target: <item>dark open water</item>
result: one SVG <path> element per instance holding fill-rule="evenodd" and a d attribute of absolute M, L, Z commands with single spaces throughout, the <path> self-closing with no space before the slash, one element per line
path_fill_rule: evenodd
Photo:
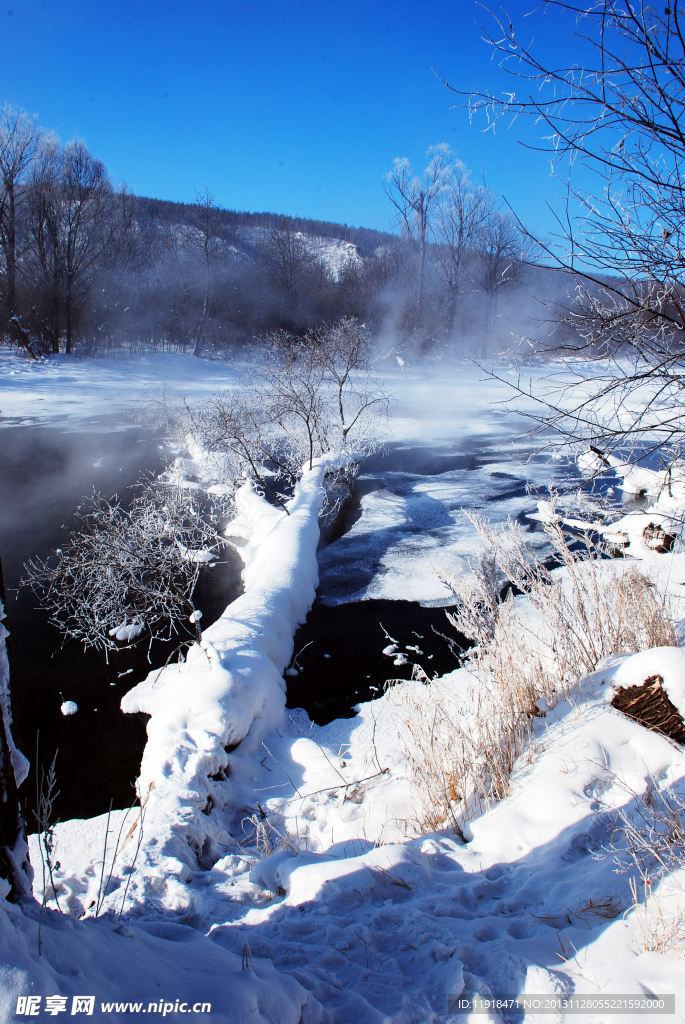
<path fill-rule="evenodd" d="M 59 427 L 7 427 L 0 430 L 0 544 L 7 598 L 5 627 L 9 628 L 13 699 L 18 744 L 32 763 L 32 774 L 19 791 L 26 803 L 29 828 L 34 824 L 36 737 L 40 731 L 39 762 L 47 768 L 58 748 L 56 768 L 60 795 L 54 807 L 58 818 L 90 817 L 107 811 L 111 797 L 115 808 L 130 806 L 134 797 L 133 783 L 137 775 L 146 738 L 143 717 L 124 715 L 118 705 L 124 693 L 164 661 L 179 639 L 153 645 L 148 663 L 147 645 L 109 655 L 109 665 L 103 653 L 84 650 L 73 642 L 61 647 L 61 633 L 47 622 L 47 614 L 35 608 L 36 600 L 29 589 L 18 589 L 24 561 L 37 554 L 44 558 L 62 542 L 61 524 L 69 519 L 81 496 L 95 488 L 108 495 L 125 493 L 143 471 L 161 468 L 163 454 L 156 439 L 136 428 L 121 430 L 101 419 L 87 429 L 66 432 Z M 195 595 L 208 623 L 220 615 L 227 603 L 241 593 L 241 560 L 230 548 L 216 567 L 205 571 Z M 60 713 L 62 697 L 77 702 L 79 712 L 66 718 Z"/>

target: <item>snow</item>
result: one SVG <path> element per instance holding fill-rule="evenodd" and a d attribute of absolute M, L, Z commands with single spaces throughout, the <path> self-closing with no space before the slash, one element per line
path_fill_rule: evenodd
<path fill-rule="evenodd" d="M 134 978 L 110 996 L 116 981 L 76 950 L 83 973 L 105 998 L 134 999 L 151 991 L 137 980 L 142 962 L 171 998 L 209 998 L 208 989 L 230 1020 L 241 1020 L 238 1007 L 212 989 L 217 952 L 233 958 L 227 965 L 231 987 L 245 941 L 250 945 L 257 974 L 270 968 L 274 988 L 284 976 L 300 986 L 290 1000 L 309 998 L 309 1014 L 321 1003 L 330 1021 L 447 1021 L 447 999 L 456 995 L 557 992 L 563 994 L 676 992 L 676 1007 L 685 996 L 680 960 L 645 951 L 626 875 L 618 874 L 610 848 L 617 807 L 630 808 L 654 778 L 685 793 L 685 754 L 676 744 L 621 715 L 609 705 L 615 685 L 660 670 L 668 684 L 685 682 L 685 655 L 664 649 L 614 658 L 587 679 L 574 700 L 561 702 L 536 723 L 535 755 L 515 768 L 511 795 L 469 823 L 467 846 L 448 831 L 407 839 L 397 821 L 406 815 L 408 795 L 400 738 L 404 706 L 396 686 L 377 701 L 359 706 L 359 717 L 316 728 L 300 711 L 265 742 L 273 757 L 267 768 L 251 758 L 256 778 L 250 801 L 270 814 L 285 801 L 281 786 L 287 772 L 303 796 L 288 788 L 285 827 L 291 837 L 308 826 L 308 848 L 285 848 L 266 858 L 254 847 L 236 847 L 205 870 L 196 867 L 182 890 L 161 887 L 128 921 L 132 934 L 122 948 L 118 922 L 106 916 L 79 925 L 89 940 L 120 961 L 129 944 L 141 960 L 127 965 Z M 105 818 L 57 825 L 60 891 L 70 891 L 75 912 L 97 893 Z M 202 992 L 191 974 L 171 983 L 173 965 L 193 966 L 201 954 L 207 959 Z M 443 690 L 457 692 L 472 681 L 464 669 L 442 679 Z M 183 960 L 161 966 L 152 939 Z M 117 871 L 114 903 L 121 903 L 125 872 Z M 415 681 L 403 686 L 425 701 L 426 687 Z M 345 780 L 373 776 L 367 784 L 346 785 Z M 277 1020 L 290 1020 L 287 999 Z M 123 828 L 118 816 L 109 826 L 115 834 Z M 79 893 L 84 875 L 91 888 Z"/>
<path fill-rule="evenodd" d="M 60 707 L 61 714 L 65 716 L 69 716 L 75 714 L 78 710 L 78 705 L 74 701 L 68 700 L 62 703 Z"/>
<path fill-rule="evenodd" d="M 452 572 L 466 572 L 475 547 L 474 532 L 462 509 L 478 512 L 496 523 L 506 523 L 509 517 L 515 518 L 532 502 L 527 492 L 528 486 L 541 487 L 560 478 L 567 470 L 548 459 L 526 462 L 527 452 L 516 450 L 506 462 L 500 453 L 501 435 L 496 435 L 480 445 L 470 437 L 451 445 L 436 445 L 431 460 L 438 472 L 384 469 L 384 460 L 376 459 L 373 474 L 367 475 L 363 464 L 356 485 L 375 488 L 361 497 L 361 515 L 346 533 L 319 553 L 322 600 L 327 604 L 373 599 L 414 600 L 426 606 L 452 604 L 453 596 L 440 581 L 436 569 Z M 408 459 L 424 455 L 424 445 L 406 445 Z"/>
<path fill-rule="evenodd" d="M 592 529 L 601 534 L 607 542 L 634 558 L 641 559 L 649 558 L 657 551 L 662 551 L 672 546 L 676 552 L 682 550 L 683 522 L 683 509 L 685 505 L 685 464 L 677 462 L 669 470 L 657 471 L 623 462 L 614 456 L 608 456 L 607 460 L 613 472 L 618 475 L 624 492 L 630 495 L 646 495 L 656 499 L 646 508 L 634 509 L 608 525 L 598 522 L 592 524 Z M 579 455 L 578 463 L 583 472 L 592 467 L 592 475 L 607 468 L 592 451 Z M 539 502 L 538 513 L 528 516 L 545 521 L 545 515 L 550 515 L 541 508 L 549 503 Z M 586 524 L 579 520 L 565 519 L 567 525 L 584 528 Z M 594 464 L 595 458 L 601 466 Z"/>
<path fill-rule="evenodd" d="M 139 623 L 128 623 L 125 621 L 108 631 L 109 636 L 115 637 L 118 641 L 129 641 L 142 633 L 144 627 Z"/>
<path fill-rule="evenodd" d="M 456 398 L 453 380 L 401 372 L 389 437 L 411 450 L 432 437 L 468 445 L 481 438 L 482 464 L 418 472 L 381 470 L 362 500 L 361 516 L 348 533 L 316 555 L 324 461 L 305 472 L 285 515 L 245 485 L 238 493 L 239 515 L 229 528 L 244 561 L 244 592 L 204 634 L 183 663 L 152 672 L 122 699 L 125 712 L 150 715 L 139 784 L 141 808 L 56 825 L 54 880 L 64 914 L 58 914 L 49 884 L 38 953 L 39 905 L 0 903 L 0 1016 L 13 1016 L 17 997 L 96 994 L 97 1002 L 143 1002 L 143 1008 L 107 1011 L 110 1020 L 147 1020 L 147 1004 L 212 1003 L 212 1020 L 315 1024 L 448 1024 L 450 999 L 480 994 L 555 993 L 559 994 L 676 993 L 676 1019 L 683 1019 L 682 940 L 670 954 L 646 951 L 642 925 L 649 908 L 634 909 L 629 874 L 616 869 L 621 847 L 616 814 L 639 814 L 649 788 L 685 794 L 685 750 L 668 738 L 645 728 L 610 706 L 614 690 L 659 674 L 675 707 L 685 709 L 685 652 L 675 647 L 607 658 L 570 695 L 533 720 L 536 740 L 514 766 L 510 794 L 462 823 L 467 843 L 448 828 L 417 834 L 420 794 L 412 780 L 409 724 L 441 700 L 468 725 L 481 683 L 464 668 L 425 684 L 416 679 L 389 688 L 378 700 L 357 706 L 357 716 L 317 727 L 301 709 L 286 710 L 283 673 L 294 674 L 293 635 L 314 599 L 320 575 L 324 596 L 332 601 L 383 595 L 446 603 L 434 570 L 465 566 L 475 544 L 460 507 L 487 509 L 500 521 L 529 503 L 525 483 L 548 483 L 555 466 L 534 460 L 523 469 L 524 447 L 512 448 L 509 460 L 496 451 L 510 422 L 478 410 L 496 391 L 464 373 Z M 685 616 L 685 553 L 660 554 L 650 547 L 639 522 L 629 539 L 642 556 L 641 568 L 671 598 L 677 618 Z M 77 415 L 51 399 L 50 416 L 92 415 L 88 366 L 72 371 L 85 387 Z M 648 516 L 676 522 L 680 498 L 662 487 Z M 678 905 L 669 887 L 685 882 L 682 868 L 653 887 L 668 910 Z M 106 388 L 123 407 L 135 392 L 112 367 Z M 0 407 L 17 399 L 24 370 L 0 384 Z M 200 394 L 211 380 L 190 361 L 188 388 Z M 407 657 L 390 635 L 384 650 L 390 663 Z M 65 372 L 40 366 L 33 378 L 40 398 L 41 374 Z M 0 647 L 0 681 L 7 679 L 4 643 Z M 538 515 L 548 522 L 555 512 L 542 503 Z M 34 867 L 39 861 L 36 836 L 30 839 Z M 43 899 L 42 878 L 35 878 L 34 895 Z M 619 572 L 625 563 L 606 563 L 606 573 Z"/>
<path fill-rule="evenodd" d="M 141 712 L 151 716 L 138 786 L 145 808 L 145 830 L 153 839 L 152 845 L 143 840 L 142 855 L 167 877 L 174 872 L 187 882 L 201 852 L 205 857 L 234 844 L 227 832 L 207 811 L 215 807 L 223 810 L 242 797 L 240 785 L 223 782 L 229 759 L 226 748 L 241 746 L 242 758 L 259 752 L 265 735 L 284 724 L 285 688 L 282 675 L 293 654 L 293 635 L 313 603 L 318 577 L 316 550 L 319 533 L 317 515 L 323 499 L 324 474 L 339 465 L 335 458 L 316 459 L 311 469 L 305 469 L 286 512 L 272 507 L 248 482 L 236 493 L 237 516 L 229 527 L 232 536 L 243 536 L 248 542 L 242 547 L 244 592 L 203 635 L 202 646 L 193 645 L 185 662 L 155 671 L 125 695 L 120 706 L 127 713 Z"/>
<path fill-rule="evenodd" d="M 29 772 L 30 765 L 25 756 L 16 747 L 11 731 L 13 719 L 12 714 L 9 683 L 9 663 L 5 639 L 10 635 L 3 623 L 5 616 L 4 606 L 0 600 L 0 702 L 1 720 L 10 724 L 10 734 L 6 736 L 15 777 L 18 787 L 25 780 Z"/>
<path fill-rule="evenodd" d="M 208 363 L 190 355 L 184 356 L 179 354 L 147 356 L 136 358 L 75 360 L 62 355 L 39 361 L 29 361 L 3 351 L 0 355 L 0 421 L 1 425 L 42 424 L 59 420 L 65 423 L 73 423 L 88 418 L 117 414 L 122 417 L 130 409 L 141 405 L 144 397 L 160 393 L 165 386 L 181 395 L 205 397 L 214 390 L 234 385 L 237 378 L 236 368 L 224 363 Z"/>

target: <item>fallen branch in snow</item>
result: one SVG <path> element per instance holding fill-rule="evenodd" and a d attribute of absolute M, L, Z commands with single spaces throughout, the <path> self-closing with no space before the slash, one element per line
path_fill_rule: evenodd
<path fill-rule="evenodd" d="M 330 792 L 334 792 L 341 789 L 347 789 L 358 786 L 388 773 L 390 768 L 384 768 L 374 774 L 352 782 L 340 784 L 311 792 L 312 793 L 299 794 L 299 799 L 308 799 L 321 794 Z M 279 810 L 295 802 L 295 798 L 291 798 L 278 805 Z"/>

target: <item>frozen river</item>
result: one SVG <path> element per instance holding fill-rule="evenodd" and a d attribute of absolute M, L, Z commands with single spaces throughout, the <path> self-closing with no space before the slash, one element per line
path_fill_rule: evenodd
<path fill-rule="evenodd" d="M 328 542 L 319 550 L 320 584 L 318 601 L 295 639 L 300 675 L 289 678 L 288 706 L 304 706 L 318 723 L 353 714 L 354 704 L 379 695 L 387 678 L 407 676 L 411 666 L 396 667 L 382 653 L 386 631 L 405 646 L 413 642 L 429 675 L 454 668 L 454 658 L 440 632 L 451 632 L 443 611 L 451 600 L 437 573 L 465 568 L 477 542 L 463 510 L 475 511 L 497 522 L 520 517 L 535 505 L 526 488 L 573 480 L 569 470 L 523 441 L 511 442 L 522 420 L 497 408 L 503 387 L 486 382 L 478 369 L 463 367 L 459 373 L 410 373 L 386 377 L 386 388 L 395 396 L 384 450 L 363 463 L 353 494 Z M 125 411 L 155 379 L 188 394 L 205 394 L 236 379 L 230 368 L 180 357 L 128 363 L 50 364 L 43 368 L 16 361 L 0 365 L 0 399 L 3 451 L 0 467 L 0 540 L 8 592 L 7 624 L 12 634 L 13 684 L 20 742 L 32 762 L 39 730 L 41 764 L 48 765 L 58 747 L 59 817 L 86 817 L 130 804 L 145 737 L 144 722 L 119 711 L 121 696 L 150 670 L 144 647 L 109 657 L 71 645 L 60 649 L 61 638 L 26 590 L 14 599 L 23 561 L 37 554 L 43 557 L 60 544 L 61 524 L 68 519 L 81 495 L 96 490 L 121 493 L 143 471 L 159 468 L 163 454 L 156 439 L 127 422 Z M 206 571 L 198 598 L 208 624 L 241 592 L 239 559 L 233 552 L 215 569 Z M 62 697 L 77 702 L 79 713 L 66 719 L 58 712 Z M 154 666 L 164 663 L 166 649 L 156 644 L 150 656 Z"/>

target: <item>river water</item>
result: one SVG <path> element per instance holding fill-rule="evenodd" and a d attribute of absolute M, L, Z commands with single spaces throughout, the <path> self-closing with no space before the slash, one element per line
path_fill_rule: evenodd
<path fill-rule="evenodd" d="M 463 511 L 475 511 L 500 523 L 511 516 L 530 526 L 523 513 L 536 507 L 526 487 L 574 479 L 574 473 L 524 442 L 512 444 L 517 419 L 480 408 L 485 396 L 446 377 L 400 383 L 401 392 L 385 448 L 364 462 L 350 498 L 332 528 L 324 530 L 319 552 L 320 586 L 315 605 L 295 638 L 296 674 L 287 675 L 289 707 L 304 707 L 318 724 L 354 714 L 355 704 L 380 696 L 388 678 L 408 678 L 414 660 L 431 676 L 451 670 L 457 663 L 445 635 L 454 636 L 444 612 L 451 599 L 438 574 L 465 568 L 474 549 L 474 532 Z M 62 528 L 84 493 L 124 494 L 142 472 L 161 468 L 165 450 L 158 439 L 131 424 L 119 413 L 3 427 L 0 466 L 0 542 L 8 600 L 6 624 L 10 631 L 13 694 L 18 742 L 32 763 L 32 774 L 22 791 L 30 826 L 35 799 L 34 764 L 47 768 L 57 750 L 58 799 L 55 810 L 60 819 L 92 816 L 131 804 L 145 739 L 144 716 L 125 716 L 118 707 L 123 694 L 164 661 L 177 641 L 122 651 L 109 658 L 71 643 L 61 647 L 61 637 L 28 589 L 17 591 L 24 561 L 36 555 L 44 557 L 61 544 Z M 231 548 L 215 568 L 204 570 L 196 596 L 206 627 L 242 591 L 240 556 Z M 392 637 L 407 652 L 407 664 L 398 666 L 383 651 Z M 77 702 L 79 713 L 65 718 L 59 711 L 63 698 Z"/>
<path fill-rule="evenodd" d="M 13 701 L 18 744 L 32 763 L 32 773 L 20 791 L 27 805 L 27 821 L 31 828 L 35 796 L 36 743 L 39 764 L 46 769 L 58 749 L 56 768 L 60 793 L 54 809 L 60 819 L 91 816 L 107 810 L 111 798 L 114 807 L 130 806 L 146 736 L 144 719 L 123 714 L 118 705 L 126 690 L 146 676 L 153 666 L 162 665 L 179 640 L 154 643 L 148 657 L 146 644 L 116 653 L 107 660 L 102 652 L 86 651 L 73 641 L 63 646 L 60 632 L 48 623 L 48 614 L 36 608 L 36 599 L 28 588 L 18 589 L 25 561 L 36 555 L 44 558 L 58 547 L 64 535 L 60 525 L 68 521 L 82 495 L 97 491 L 125 496 L 143 471 L 161 469 L 163 454 L 158 441 L 137 428 L 121 429 L 120 418 L 98 418 L 76 429 L 38 426 L 5 427 L 0 433 L 0 544 L 7 595 L 6 626 L 9 630 Z M 214 568 L 205 571 L 197 592 L 198 603 L 210 623 L 242 590 L 240 558 L 228 548 Z M 62 699 L 76 701 L 79 713 L 66 717 L 59 712 Z"/>

